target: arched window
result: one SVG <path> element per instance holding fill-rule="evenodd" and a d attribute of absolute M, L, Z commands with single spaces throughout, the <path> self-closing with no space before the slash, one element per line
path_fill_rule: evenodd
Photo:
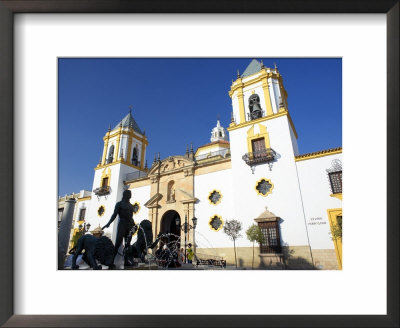
<path fill-rule="evenodd" d="M 175 194 L 174 181 L 172 180 L 168 183 L 167 196 L 167 201 L 174 202 L 175 200 Z"/>
<path fill-rule="evenodd" d="M 113 162 L 114 146 L 115 145 L 111 145 L 109 149 L 107 161 L 107 163 L 111 163 Z"/>
<path fill-rule="evenodd" d="M 131 160 L 133 165 L 138 166 L 138 153 L 136 145 L 133 149 L 132 158 Z"/>

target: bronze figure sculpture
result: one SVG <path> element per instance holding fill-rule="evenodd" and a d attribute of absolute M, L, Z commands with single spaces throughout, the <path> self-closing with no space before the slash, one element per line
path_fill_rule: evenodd
<path fill-rule="evenodd" d="M 85 250 L 84 254 L 82 258 L 92 269 L 97 270 L 102 269 L 102 266 L 97 264 L 96 260 L 100 262 L 100 263 L 109 267 L 109 269 L 114 269 L 114 246 L 112 242 L 109 238 L 104 236 L 98 237 L 93 236 L 88 234 L 81 237 L 78 240 L 75 252 L 72 258 L 72 264 L 71 268 L 75 270 L 80 268 L 76 263 L 77 257 Z"/>
<path fill-rule="evenodd" d="M 119 247 L 121 246 L 123 240 L 125 241 L 125 245 L 129 246 L 132 238 L 132 234 L 135 230 L 135 223 L 133 217 L 134 210 L 133 206 L 130 202 L 131 194 L 131 190 L 125 190 L 121 201 L 116 203 L 113 213 L 109 221 L 102 229 L 108 228 L 119 214 L 119 220 L 116 237 L 115 245 L 114 258 L 117 255 Z M 126 254 L 124 254 L 125 265 L 130 265 Z"/>

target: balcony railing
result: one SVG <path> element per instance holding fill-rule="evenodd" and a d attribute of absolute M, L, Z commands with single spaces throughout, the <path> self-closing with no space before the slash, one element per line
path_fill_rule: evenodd
<path fill-rule="evenodd" d="M 104 186 L 97 188 L 93 190 L 94 194 L 97 196 L 103 196 L 107 195 L 111 193 L 111 187 L 109 186 Z"/>
<path fill-rule="evenodd" d="M 230 152 L 228 149 L 224 149 L 224 150 L 215 151 L 215 152 L 208 153 L 201 155 L 195 157 L 196 161 L 200 161 L 201 160 L 210 158 L 217 157 L 223 158 L 228 157 L 230 156 Z"/>
<path fill-rule="evenodd" d="M 242 156 L 242 158 L 246 163 L 248 165 L 260 164 L 261 163 L 269 162 L 273 161 L 276 157 L 276 153 L 272 148 L 268 148 L 260 151 L 247 153 L 246 154 Z"/>
<path fill-rule="evenodd" d="M 129 181 L 138 179 L 147 176 L 147 172 L 139 171 L 134 171 L 136 172 L 127 173 L 126 176 L 125 181 Z"/>

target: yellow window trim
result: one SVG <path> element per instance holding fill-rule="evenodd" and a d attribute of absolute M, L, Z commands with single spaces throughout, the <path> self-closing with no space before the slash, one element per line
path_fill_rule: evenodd
<path fill-rule="evenodd" d="M 209 203 L 215 206 L 219 204 L 221 201 L 223 196 L 221 192 L 222 191 L 220 191 L 216 189 L 213 190 L 209 193 L 208 198 Z M 214 203 L 210 200 L 211 194 L 215 192 L 219 193 L 220 197 L 218 201 L 215 203 Z"/>
<path fill-rule="evenodd" d="M 253 152 L 252 145 L 252 141 L 258 139 L 264 138 L 265 146 L 266 149 L 271 148 L 270 145 L 269 134 L 268 134 L 266 126 L 262 125 L 263 124 L 258 124 L 259 129 L 260 133 L 255 134 L 254 131 L 254 124 L 247 132 L 247 137 L 248 151 L 249 153 Z"/>
<path fill-rule="evenodd" d="M 337 239 L 333 238 L 333 232 L 332 230 L 333 226 L 337 224 L 337 219 L 336 221 L 337 216 L 342 216 L 342 208 L 337 208 L 335 209 L 329 209 L 327 210 L 329 222 L 330 224 L 330 230 L 332 235 L 332 239 L 334 244 L 339 270 L 342 270 L 342 239 Z"/>
<path fill-rule="evenodd" d="M 342 193 L 338 193 L 336 194 L 332 194 L 329 196 L 337 198 L 341 200 L 342 200 Z"/>
<path fill-rule="evenodd" d="M 214 214 L 214 215 L 210 217 L 210 219 L 208 223 L 211 230 L 215 232 L 217 232 L 221 230 L 224 224 L 224 222 L 221 216 L 220 215 Z M 215 217 L 219 218 L 221 220 L 221 224 L 219 228 L 217 230 L 212 227 L 211 223 L 212 221 Z"/>
<path fill-rule="evenodd" d="M 108 167 L 108 170 L 105 168 L 102 173 L 100 184 L 101 187 L 103 187 L 103 184 L 104 178 L 108 178 L 108 182 L 107 186 L 110 186 L 111 180 L 111 168 Z"/>
<path fill-rule="evenodd" d="M 140 203 L 136 201 L 136 202 L 132 204 L 131 202 L 132 206 L 133 206 L 137 205 L 138 207 L 138 209 L 136 213 L 134 211 L 133 215 L 134 215 L 138 214 L 141 208 L 140 205 Z"/>
<path fill-rule="evenodd" d="M 101 217 L 105 214 L 106 210 L 106 207 L 104 205 L 100 205 L 97 210 L 96 212 L 99 217 Z M 103 213 L 101 215 L 99 214 L 99 210 L 102 206 L 104 209 Z"/>
<path fill-rule="evenodd" d="M 270 193 L 271 195 L 273 188 L 274 190 L 274 185 L 271 181 L 271 180 L 266 178 L 262 178 L 256 182 L 255 187 L 254 187 L 258 195 L 260 195 L 264 197 L 267 197 Z M 270 190 L 264 195 L 264 194 L 260 192 L 257 188 L 258 184 L 263 180 L 264 180 L 268 182 L 271 186 Z"/>

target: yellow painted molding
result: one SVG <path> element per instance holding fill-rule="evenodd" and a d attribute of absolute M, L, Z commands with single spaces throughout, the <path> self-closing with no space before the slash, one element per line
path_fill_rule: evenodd
<path fill-rule="evenodd" d="M 299 161 L 317 158 L 331 155 L 338 154 L 342 153 L 342 147 L 336 147 L 338 148 L 333 148 L 325 150 L 309 153 L 301 155 L 295 156 L 295 160 L 296 162 Z"/>
<path fill-rule="evenodd" d="M 330 226 L 331 234 L 333 234 L 332 227 L 337 224 L 337 216 L 342 216 L 342 208 L 336 208 L 334 209 L 329 209 L 327 210 Z M 334 244 L 339 270 L 342 270 L 342 239 L 332 238 Z"/>
<path fill-rule="evenodd" d="M 245 122 L 240 124 L 238 124 L 232 127 L 228 127 L 227 129 L 228 131 L 232 131 L 243 127 L 256 124 L 265 121 L 277 118 L 283 116 L 288 115 L 288 112 L 284 112 L 280 113 L 274 114 L 270 116 L 266 116 L 261 118 L 250 121 Z"/>
<path fill-rule="evenodd" d="M 132 138 L 128 138 L 128 150 L 126 160 L 127 163 L 130 163 L 131 159 L 132 147 Z"/>
<path fill-rule="evenodd" d="M 223 197 L 222 193 L 220 193 L 222 192 L 216 189 L 215 189 L 213 190 L 209 193 L 207 200 L 208 198 L 209 203 L 215 206 L 219 204 L 221 201 Z M 219 193 L 220 197 L 218 201 L 215 203 L 212 202 L 210 198 L 211 196 L 214 192 L 215 192 Z"/>
<path fill-rule="evenodd" d="M 117 161 L 121 158 L 117 155 L 120 153 L 120 145 L 121 135 L 118 135 L 116 142 L 116 146 L 114 152 L 115 152 L 114 161 Z"/>
<path fill-rule="evenodd" d="M 140 164 L 141 169 L 143 169 L 145 164 L 144 162 L 145 160 L 144 155 L 145 157 L 144 153 L 145 155 L 145 145 L 142 141 L 141 155 L 141 159 Z"/>
<path fill-rule="evenodd" d="M 260 133 L 255 134 L 254 131 L 254 125 L 247 131 L 247 135 L 248 153 L 253 152 L 252 145 L 252 141 L 257 139 L 264 138 L 265 146 L 266 149 L 271 148 L 270 145 L 269 134 L 268 134 L 266 126 L 262 125 L 263 124 L 258 124 L 259 129 Z"/>
<path fill-rule="evenodd" d="M 239 106 L 239 115 L 240 123 L 241 123 L 245 122 L 245 115 L 244 98 L 243 89 L 240 89 L 239 88 L 237 97 Z"/>
<path fill-rule="evenodd" d="M 120 160 L 116 161 L 115 161 L 111 163 L 110 163 L 100 166 L 95 167 L 94 170 L 98 170 L 101 169 L 115 165 L 119 164 L 123 164 L 133 168 L 136 168 L 138 170 L 142 170 L 141 167 L 137 166 L 134 165 L 126 162 L 123 162 Z"/>
<path fill-rule="evenodd" d="M 342 200 L 342 193 L 338 193 L 336 194 L 332 194 L 329 196 L 336 198 L 337 198 L 341 200 Z"/>
<path fill-rule="evenodd" d="M 248 76 L 247 75 L 244 79 L 247 81 L 243 81 L 243 79 L 240 80 L 240 86 L 242 87 L 246 87 L 255 83 L 260 82 L 264 79 L 267 78 L 272 78 L 280 80 L 281 76 L 279 72 L 275 72 L 271 70 L 269 72 L 266 70 L 260 70 L 260 71 Z M 236 84 L 238 80 L 235 80 L 231 87 L 231 91 L 234 91 L 237 86 Z"/>
<path fill-rule="evenodd" d="M 87 197 L 78 198 L 78 200 L 76 201 L 80 202 L 88 200 L 92 199 L 91 198 L 91 196 L 87 196 Z"/>
<path fill-rule="evenodd" d="M 264 197 L 267 197 L 270 193 L 271 195 L 273 188 L 274 190 L 274 185 L 271 181 L 270 179 L 265 178 L 261 178 L 261 179 L 257 181 L 254 188 L 258 195 L 260 195 Z M 260 192 L 257 188 L 258 184 L 263 180 L 264 180 L 270 184 L 271 186 L 270 190 L 265 194 L 265 195 Z"/>
<path fill-rule="evenodd" d="M 199 151 L 199 150 L 206 151 L 204 150 L 210 149 L 217 148 L 217 147 L 229 149 L 230 148 L 230 144 L 220 143 L 214 143 L 216 144 L 200 146 L 196 151 L 195 155 L 196 157 Z"/>
<path fill-rule="evenodd" d="M 208 221 L 209 226 L 212 231 L 217 232 L 222 229 L 223 225 L 224 225 L 224 221 L 220 215 L 219 215 L 216 214 L 211 217 L 210 218 L 209 223 Z M 211 224 L 212 220 L 216 217 L 219 218 L 221 220 L 221 224 L 219 228 L 218 229 L 214 229 Z"/>
<path fill-rule="evenodd" d="M 109 138 L 118 137 L 116 136 L 123 135 L 127 135 L 131 137 L 148 145 L 148 141 L 146 137 L 146 136 L 139 136 L 132 132 L 133 131 L 127 131 L 123 130 L 121 131 L 117 131 L 109 136 Z"/>
<path fill-rule="evenodd" d="M 262 87 L 264 94 L 265 103 L 266 109 L 266 115 L 269 116 L 273 115 L 273 113 L 271 101 L 269 89 L 267 78 L 265 78 L 262 83 Z"/>
<path fill-rule="evenodd" d="M 109 139 L 108 138 L 105 140 L 104 141 L 103 155 L 102 158 L 101 165 L 104 165 L 106 160 L 107 153 L 108 147 L 108 143 Z"/>
<path fill-rule="evenodd" d="M 106 186 L 110 186 L 111 180 L 111 168 L 108 167 L 108 171 L 107 168 L 104 168 L 100 181 L 100 185 L 102 188 L 103 184 L 102 186 L 103 180 L 104 178 L 108 177 L 108 185 Z"/>

